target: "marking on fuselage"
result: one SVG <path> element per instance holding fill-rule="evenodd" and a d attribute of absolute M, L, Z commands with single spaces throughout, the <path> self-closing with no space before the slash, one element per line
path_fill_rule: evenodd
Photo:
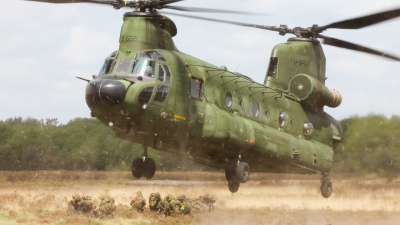
<path fill-rule="evenodd" d="M 175 114 L 174 117 L 176 119 L 182 120 L 186 120 L 186 117 Z"/>
<path fill-rule="evenodd" d="M 271 133 L 260 130 L 256 128 L 255 127 L 255 132 L 258 134 L 263 135 L 265 137 L 269 138 L 271 141 L 283 143 L 290 143 L 290 140 Z"/>

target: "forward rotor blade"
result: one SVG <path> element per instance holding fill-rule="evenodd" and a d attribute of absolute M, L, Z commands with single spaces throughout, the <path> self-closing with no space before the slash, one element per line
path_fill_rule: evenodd
<path fill-rule="evenodd" d="M 367 53 L 380 56 L 398 61 L 400 61 L 400 58 L 386 53 L 356 44 L 345 41 L 338 39 L 325 36 L 318 34 L 317 37 L 323 39 L 323 44 L 329 45 L 337 47 L 342 48 L 353 50 Z"/>
<path fill-rule="evenodd" d="M 161 12 L 164 14 L 178 16 L 184 17 L 201 20 L 216 22 L 221 23 L 229 24 L 247 27 L 257 28 L 266 30 L 277 31 L 279 32 L 281 30 L 277 27 L 273 26 L 268 26 L 253 24 L 244 23 L 231 21 L 215 19 L 203 17 L 194 16 L 179 14 L 167 12 Z"/>
<path fill-rule="evenodd" d="M 209 9 L 207 8 L 188 7 L 178 6 L 173 6 L 167 5 L 163 7 L 163 8 L 189 12 L 197 12 L 216 13 L 228 13 L 235 14 L 254 15 L 261 15 L 256 13 L 245 12 L 230 10 Z"/>
<path fill-rule="evenodd" d="M 105 0 L 25 0 L 28 1 L 40 2 L 51 3 L 89 3 L 106 4 L 111 5 L 116 2 L 115 1 Z"/>
<path fill-rule="evenodd" d="M 399 9 L 395 9 L 378 13 L 373 14 L 361 17 L 351 19 L 337 22 L 324 26 L 316 28 L 315 32 L 316 31 L 319 31 L 328 29 L 328 28 L 349 29 L 357 29 L 368 26 L 388 20 L 395 18 L 399 16 L 400 16 L 400 7 Z"/>

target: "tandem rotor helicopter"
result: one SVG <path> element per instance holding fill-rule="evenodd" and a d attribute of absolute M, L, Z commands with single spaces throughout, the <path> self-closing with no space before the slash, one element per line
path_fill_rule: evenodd
<path fill-rule="evenodd" d="M 86 89 L 86 102 L 91 111 L 91 115 L 113 129 L 117 136 L 143 146 L 143 154 L 132 162 L 132 173 L 135 178 L 153 178 L 156 168 L 155 161 L 147 156 L 148 146 L 157 150 L 181 154 L 196 162 L 219 168 L 224 168 L 229 190 L 234 193 L 238 191 L 240 184 L 248 182 L 251 172 L 322 174 L 320 190 L 323 197 L 329 198 L 332 192 L 332 183 L 329 178 L 329 172 L 333 165 L 334 152 L 343 141 L 341 125 L 324 111 L 324 107 L 337 107 L 341 104 L 342 96 L 338 91 L 328 89 L 325 85 L 325 56 L 319 39 L 325 44 L 341 48 L 372 54 L 399 61 L 399 57 L 342 40 L 322 35 L 323 31 L 331 28 L 344 29 L 357 29 L 385 21 L 400 16 L 400 8 L 370 15 L 319 26 L 289 28 L 285 25 L 276 26 L 268 26 L 171 13 L 166 14 L 274 31 L 281 35 L 290 34 L 295 35 L 285 42 L 277 45 L 273 48 L 263 84 L 256 83 L 250 78 L 240 73 L 228 71 L 226 67 L 218 67 L 183 53 L 176 48 L 172 38 L 177 34 L 177 28 L 172 20 L 158 12 L 161 8 L 192 12 L 241 13 L 235 11 L 176 6 L 172 4 L 183 0 L 133 0 L 129 1 L 115 0 L 26 0 L 36 2 L 59 3 L 90 3 L 111 5 L 115 9 L 128 7 L 134 10 L 123 15 L 124 22 L 121 29 L 119 49 L 106 58 L 100 73 L 91 79 L 79 78 L 88 82 Z"/>

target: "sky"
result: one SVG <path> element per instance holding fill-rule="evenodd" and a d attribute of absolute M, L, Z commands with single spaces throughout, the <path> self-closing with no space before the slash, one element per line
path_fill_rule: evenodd
<path fill-rule="evenodd" d="M 115 10 L 110 6 L 83 3 L 71 4 L 53 4 L 14 0 L 0 0 L 0 121 L 14 116 L 31 117 L 38 119 L 57 118 L 64 124 L 77 117 L 90 117 L 90 111 L 85 102 L 85 92 L 86 82 L 75 78 L 76 75 L 88 79 L 99 72 L 105 58 L 119 46 L 119 36 L 123 15 L 128 9 Z M 325 108 L 328 113 L 339 120 L 355 115 L 362 116 L 373 113 L 387 116 L 400 115 L 400 63 L 375 56 L 324 45 L 326 60 L 326 87 L 340 91 L 343 97 L 343 103 L 337 108 Z M 237 71 L 250 77 L 257 82 L 263 83 L 272 49 L 276 44 L 285 42 L 291 35 L 281 36 L 275 32 L 197 20 L 175 16 L 169 16 L 176 24 L 179 33 L 174 38 L 175 45 L 181 51 L 218 66 L 225 65 L 230 71 Z M 297 26 L 309 27 L 314 24 L 323 25 L 342 20 L 400 7 L 400 0 L 359 0 L 347 1 L 341 0 L 329 1 L 305 0 L 301 1 L 277 0 L 187 0 L 173 5 L 235 10 L 259 13 L 264 15 L 241 15 L 198 13 L 194 15 L 255 24 L 274 26 L 285 24 L 292 28 Z M 400 18 L 357 30 L 347 30 L 331 29 L 322 34 L 367 46 L 400 56 Z M 165 9 L 165 12 L 178 12 Z"/>

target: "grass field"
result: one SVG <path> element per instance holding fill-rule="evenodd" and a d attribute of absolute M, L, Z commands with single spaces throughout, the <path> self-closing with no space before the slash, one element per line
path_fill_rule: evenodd
<path fill-rule="evenodd" d="M 393 177 L 389 179 L 373 174 L 359 176 L 351 175 L 332 175 L 333 193 L 329 199 L 322 198 L 319 191 L 319 175 L 287 175 L 254 173 L 248 183 L 241 185 L 238 193 L 232 194 L 228 191 L 226 182 L 223 173 L 190 172 L 160 172 L 151 180 L 134 180 L 129 172 L 72 172 L 66 171 L 0 172 L 0 224 L 313 224 L 317 225 L 326 224 L 400 224 L 400 178 Z M 146 198 L 153 192 L 160 192 L 163 197 L 167 194 L 177 195 L 184 194 L 193 198 L 203 194 L 212 194 L 216 198 L 215 211 L 211 213 L 201 213 L 193 215 L 180 215 L 168 217 L 152 212 L 147 208 L 142 214 L 130 209 L 129 203 L 137 190 L 141 190 Z M 98 203 L 98 196 L 107 192 L 115 198 L 117 208 L 114 218 L 100 219 L 68 211 L 68 202 L 73 194 L 80 194 L 91 195 Z"/>

